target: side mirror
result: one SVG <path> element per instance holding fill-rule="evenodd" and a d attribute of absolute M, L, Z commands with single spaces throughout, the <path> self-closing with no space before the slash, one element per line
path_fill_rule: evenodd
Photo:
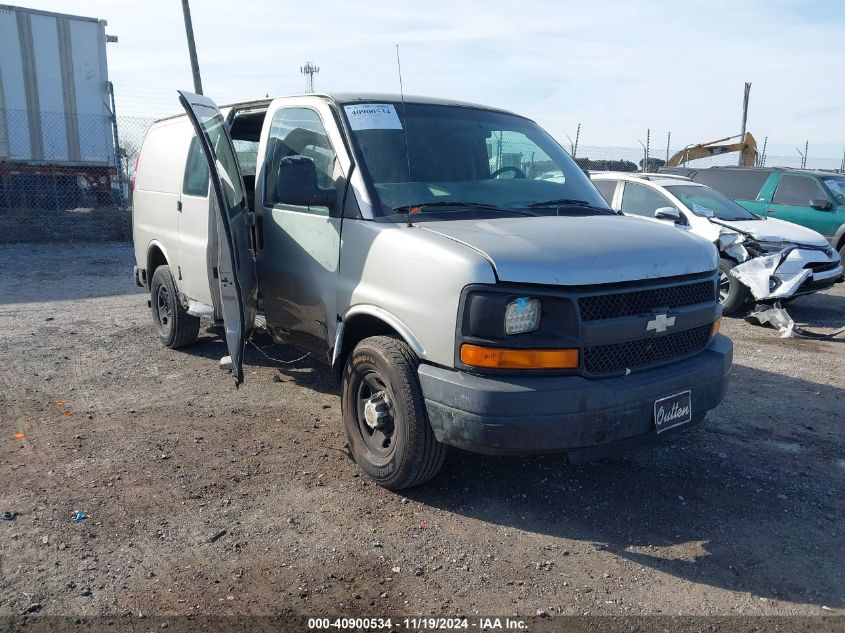
<path fill-rule="evenodd" d="M 299 155 L 283 157 L 278 168 L 275 195 L 277 203 L 301 206 L 325 206 L 331 208 L 335 204 L 337 196 L 335 189 L 323 189 L 319 187 L 317 180 L 316 167 L 312 158 Z"/>
<path fill-rule="evenodd" d="M 810 206 L 815 209 L 825 211 L 830 210 L 832 206 L 828 200 L 823 198 L 815 199 L 810 201 Z"/>
<path fill-rule="evenodd" d="M 660 207 L 654 213 L 654 217 L 658 219 L 671 221 L 675 223 L 681 223 L 682 221 L 680 213 L 675 207 Z"/>

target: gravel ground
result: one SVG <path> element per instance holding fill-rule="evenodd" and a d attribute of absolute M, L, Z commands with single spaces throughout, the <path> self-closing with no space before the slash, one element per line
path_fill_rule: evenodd
<path fill-rule="evenodd" d="M 454 614 L 645 614 L 776 615 L 845 613 L 845 441 L 842 410 L 845 403 L 845 341 L 782 340 L 775 331 L 726 318 L 723 329 L 736 343 L 732 384 L 725 402 L 701 425 L 668 444 L 579 468 L 558 456 L 495 459 L 452 450 L 438 479 L 403 496 L 382 490 L 361 476 L 347 454 L 337 391 L 327 370 L 309 359 L 280 369 L 248 348 L 245 384 L 239 391 L 217 365 L 225 346 L 216 334 L 203 328 L 199 344 L 182 352 L 164 349 L 155 337 L 144 294 L 131 283 L 132 251 L 128 244 L 0 245 L 0 438 L 0 512 L 18 513 L 0 523 L 0 616 L 35 610 L 42 614 L 244 614 L 303 613 L 315 615 Z M 789 305 L 797 322 L 828 331 L 845 323 L 845 284 Z M 285 360 L 300 356 L 292 347 L 272 346 L 269 353 Z"/>

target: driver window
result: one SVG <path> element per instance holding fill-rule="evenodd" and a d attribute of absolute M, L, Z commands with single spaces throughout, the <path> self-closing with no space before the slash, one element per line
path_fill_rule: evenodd
<path fill-rule="evenodd" d="M 317 113 L 307 108 L 285 108 L 277 111 L 272 118 L 264 164 L 264 205 L 270 207 L 274 206 L 321 215 L 328 215 L 329 209 L 324 206 L 302 207 L 278 204 L 276 188 L 279 165 L 283 157 L 297 155 L 305 156 L 314 160 L 318 185 L 322 188 L 330 188 L 335 186 L 339 169 L 335 153 L 329 141 L 324 127 Z"/>
<path fill-rule="evenodd" d="M 495 174 L 497 178 L 523 178 L 539 180 L 546 180 L 558 183 L 565 183 L 565 175 L 549 156 L 529 138 L 520 132 L 512 131 L 493 131 L 486 141 L 487 157 L 491 176 Z"/>
<path fill-rule="evenodd" d="M 637 183 L 625 182 L 623 192 L 621 204 L 621 211 L 625 214 L 630 214 L 653 218 L 656 210 L 663 207 L 676 207 L 664 195 L 646 186 Z"/>

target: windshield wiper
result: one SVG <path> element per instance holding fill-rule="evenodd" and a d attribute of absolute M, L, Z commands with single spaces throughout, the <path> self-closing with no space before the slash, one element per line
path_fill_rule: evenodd
<path fill-rule="evenodd" d="M 616 215 L 616 212 L 609 208 L 600 207 L 579 199 L 575 199 L 561 198 L 537 202 L 527 205 L 528 208 L 569 207 L 579 207 L 594 210 L 608 214 Z"/>
<path fill-rule="evenodd" d="M 424 209 L 434 207 L 450 207 L 465 208 L 481 210 L 487 210 L 520 215 L 533 216 L 534 214 L 509 209 L 486 203 L 459 201 L 449 201 L 443 200 L 434 202 L 405 205 L 392 208 L 396 213 L 409 213 L 411 209 L 418 209 L 417 214 Z"/>

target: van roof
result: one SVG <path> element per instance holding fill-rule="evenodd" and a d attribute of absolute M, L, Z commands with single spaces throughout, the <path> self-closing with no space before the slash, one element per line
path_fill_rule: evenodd
<path fill-rule="evenodd" d="M 340 104 L 379 102 L 401 102 L 403 98 L 400 94 L 390 93 L 348 93 L 341 92 L 322 95 Z M 495 111 L 510 114 L 515 114 L 503 109 L 480 104 L 452 99 L 431 97 L 415 95 L 405 95 L 403 99 L 407 103 L 457 106 Z"/>
<path fill-rule="evenodd" d="M 336 93 L 307 93 L 290 95 L 286 97 L 301 97 L 305 96 L 322 98 L 328 101 L 332 101 L 340 105 L 359 103 L 399 102 L 403 100 L 401 95 L 393 93 L 359 92 L 340 92 Z M 451 99 L 430 97 L 415 95 L 404 95 L 404 102 L 417 104 L 442 105 L 481 109 L 519 116 L 512 112 L 499 108 L 474 103 Z M 218 105 L 222 109 L 226 108 L 247 109 L 266 107 L 277 97 L 268 98 L 244 101 Z M 155 123 L 184 116 L 184 112 L 157 119 Z"/>

